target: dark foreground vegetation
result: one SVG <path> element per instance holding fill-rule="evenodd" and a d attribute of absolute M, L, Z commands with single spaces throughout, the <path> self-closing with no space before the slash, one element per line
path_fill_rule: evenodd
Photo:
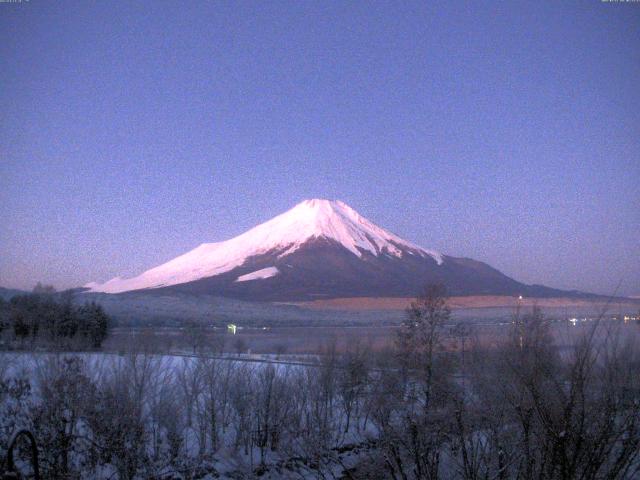
<path fill-rule="evenodd" d="M 442 347 L 443 329 L 450 315 L 442 289 L 433 286 L 409 309 L 393 352 L 376 355 L 366 345 L 354 343 L 345 353 L 328 346 L 315 366 L 259 365 L 207 355 L 186 358 L 136 351 L 121 355 L 18 355 L 0 371 L 0 458 L 4 456 L 11 433 L 21 428 L 32 430 L 39 445 L 42 478 L 181 479 L 228 478 L 461 479 L 631 479 L 640 476 L 640 351 L 635 333 L 621 336 L 620 322 L 594 323 L 567 348 L 557 349 L 547 321 L 538 310 L 514 315 L 513 322 L 495 346 L 476 342 L 474 333 L 462 324 L 456 331 L 457 349 Z"/>
<path fill-rule="evenodd" d="M 69 349 L 94 349 L 99 348 L 108 335 L 111 322 L 101 306 L 93 301 L 80 306 L 74 305 L 72 294 L 57 294 L 53 288 L 38 284 L 32 293 L 14 296 L 8 302 L 0 298 L 0 343 L 6 349 L 44 348 Z"/>

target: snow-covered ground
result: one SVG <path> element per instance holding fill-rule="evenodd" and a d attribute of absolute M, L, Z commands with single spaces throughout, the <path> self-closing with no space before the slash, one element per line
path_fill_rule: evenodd
<path fill-rule="evenodd" d="M 31 385 L 29 398 L 22 402 L 24 408 L 34 408 L 43 401 L 43 386 L 63 369 L 64 362 L 70 359 L 81 359 L 83 366 L 82 371 L 99 387 L 113 374 L 119 385 L 126 385 L 143 395 L 143 413 L 148 430 L 149 441 L 162 430 L 163 420 L 154 412 L 162 396 L 175 395 L 174 415 L 181 418 L 182 453 L 192 472 L 201 472 L 190 477 L 204 480 L 249 478 L 260 472 L 260 478 L 318 478 L 319 469 L 330 472 L 339 478 L 347 467 L 355 464 L 361 452 L 368 452 L 370 448 L 369 434 L 373 432 L 371 424 L 356 431 L 356 421 L 347 432 L 344 428 L 344 417 L 337 404 L 333 409 L 336 432 L 341 432 L 334 447 L 317 456 L 311 463 L 304 456 L 309 446 L 289 434 L 290 429 L 301 428 L 293 425 L 273 424 L 284 433 L 279 449 L 262 447 L 252 439 L 246 448 L 238 445 L 239 427 L 233 413 L 233 399 L 221 405 L 221 396 L 231 394 L 224 385 L 234 377 L 241 382 L 250 377 L 253 385 L 248 405 L 258 409 L 264 400 L 260 386 L 270 374 L 263 369 L 272 367 L 276 379 L 274 396 L 281 382 L 292 384 L 307 377 L 303 371 L 304 365 L 292 365 L 273 356 L 244 355 L 239 357 L 229 355 L 216 358 L 197 358 L 187 355 L 154 355 L 150 354 L 126 355 L 95 353 L 63 353 L 1 352 L 0 357 L 0 381 L 15 378 L 28 379 Z M 206 455 L 202 451 L 203 431 L 198 425 L 198 421 L 205 421 L 205 431 L 210 418 L 209 402 L 215 402 L 220 424 L 215 453 L 210 453 L 210 434 L 205 432 Z M 98 467 L 92 471 L 92 478 L 118 478 L 114 461 Z M 180 392 L 196 378 L 200 378 L 202 393 L 196 393 L 189 408 L 185 402 L 189 397 Z M 156 467 L 157 478 L 184 478 L 180 476 L 163 476 L 176 468 L 172 466 Z M 263 424 L 259 421 L 247 427 L 251 432 Z M 191 417 L 192 408 L 194 422 L 191 426 L 184 418 Z M 216 388 L 216 393 L 208 396 L 206 388 Z M 0 396 L 0 414 L 6 406 Z M 281 406 L 273 405 L 276 413 Z M 156 448 L 150 443 L 149 450 Z M 226 428 L 221 425 L 231 422 Z M 198 364 L 200 360 L 208 363 Z"/>

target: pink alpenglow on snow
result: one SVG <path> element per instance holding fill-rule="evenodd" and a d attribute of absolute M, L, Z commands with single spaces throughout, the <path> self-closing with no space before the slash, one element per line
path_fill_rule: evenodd
<path fill-rule="evenodd" d="M 278 258 L 290 254 L 311 239 L 327 239 L 337 242 L 354 255 L 360 257 L 366 252 L 374 256 L 387 255 L 397 258 L 407 254 L 433 258 L 439 266 L 444 260 L 440 253 L 417 246 L 372 223 L 343 202 L 320 199 L 311 199 L 300 203 L 288 211 L 230 240 L 214 243 L 204 243 L 191 251 L 168 262 L 129 279 L 117 277 L 102 284 L 92 282 L 84 286 L 94 292 L 117 293 L 135 290 L 157 288 L 185 283 L 222 274 L 242 265 L 249 258 L 269 252 L 278 252 Z M 269 267 L 238 277 L 236 282 L 271 278 L 279 273 L 277 268 Z"/>

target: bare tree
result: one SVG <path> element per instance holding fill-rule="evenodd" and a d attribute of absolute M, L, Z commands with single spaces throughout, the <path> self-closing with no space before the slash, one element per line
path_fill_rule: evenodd
<path fill-rule="evenodd" d="M 77 452 L 83 448 L 79 422 L 86 414 L 88 396 L 92 394 L 93 386 L 85 371 L 84 363 L 80 358 L 54 355 L 47 357 L 38 367 L 38 389 L 41 400 L 32 413 L 36 437 L 40 440 L 43 454 L 41 458 L 41 468 L 44 474 L 52 478 L 76 478 L 80 476 L 82 467 L 77 461 Z"/>
<path fill-rule="evenodd" d="M 386 388 L 395 389 L 380 398 L 379 411 L 373 416 L 381 432 L 381 442 L 389 475 L 394 478 L 418 478 L 431 479 L 439 477 L 441 455 L 447 440 L 451 417 L 448 410 L 451 386 L 450 382 L 451 364 L 440 349 L 443 327 L 450 319 L 450 310 L 447 303 L 446 291 L 442 285 L 428 285 L 425 290 L 411 305 L 397 335 L 399 368 L 395 374 L 401 378 L 399 382 L 387 381 Z"/>

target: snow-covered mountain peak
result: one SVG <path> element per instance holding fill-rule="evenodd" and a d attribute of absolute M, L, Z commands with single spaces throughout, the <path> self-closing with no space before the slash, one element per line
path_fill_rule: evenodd
<path fill-rule="evenodd" d="M 288 211 L 230 240 L 214 243 L 205 243 L 187 253 L 131 279 L 115 278 L 103 284 L 92 283 L 85 286 L 91 290 L 114 293 L 147 288 L 156 288 L 184 283 L 221 274 L 242 265 L 248 258 L 268 253 L 283 257 L 295 251 L 312 239 L 327 239 L 338 243 L 358 257 L 366 253 L 376 256 L 383 254 L 400 257 L 406 254 L 432 257 L 440 265 L 443 257 L 438 253 L 421 248 L 372 223 L 343 202 L 320 199 L 312 199 L 301 202 Z"/>
<path fill-rule="evenodd" d="M 283 238 L 295 239 L 293 249 L 298 244 L 311 238 L 324 238 L 336 241 L 356 255 L 361 257 L 363 250 L 375 255 L 383 253 L 399 256 L 405 251 L 430 255 L 440 264 L 442 260 L 440 253 L 426 250 L 402 239 L 388 231 L 374 224 L 359 214 L 344 202 L 337 200 L 313 199 L 303 201 L 288 211 L 263 225 L 268 225 L 283 234 Z"/>
<path fill-rule="evenodd" d="M 315 199 L 309 199 L 301 202 L 279 217 L 291 217 L 308 225 L 315 224 L 325 224 L 332 221 L 331 219 L 342 217 L 357 219 L 361 218 L 359 214 L 345 203 L 339 200 Z"/>

